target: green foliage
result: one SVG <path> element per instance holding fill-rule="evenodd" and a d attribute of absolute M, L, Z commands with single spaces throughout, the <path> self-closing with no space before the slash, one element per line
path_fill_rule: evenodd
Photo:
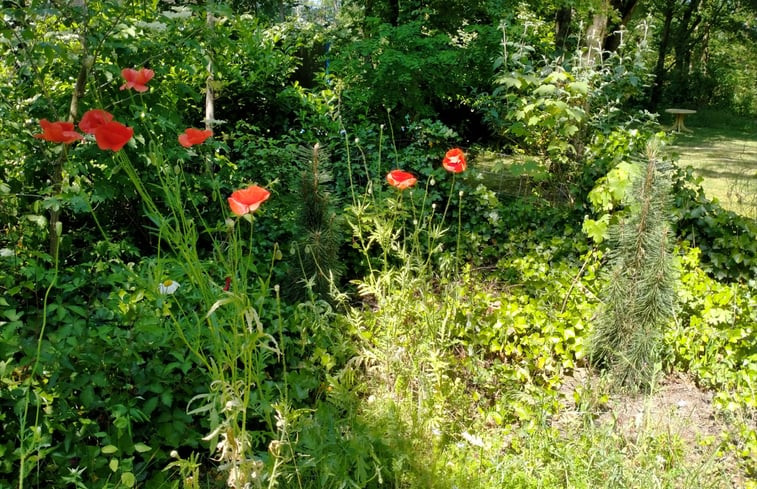
<path fill-rule="evenodd" d="M 699 178 L 694 175 L 693 168 L 677 169 L 674 178 L 674 204 L 677 232 L 680 237 L 701 249 L 702 253 L 702 267 L 719 280 L 746 282 L 757 276 L 757 225 L 753 220 L 724 209 L 717 203 L 706 198 L 702 189 Z"/>
<path fill-rule="evenodd" d="M 496 31 L 485 26 L 473 26 L 461 28 L 454 34 L 431 28 L 423 21 L 413 21 L 399 25 L 381 24 L 374 27 L 371 36 L 359 39 L 343 38 L 334 43 L 333 49 L 335 56 L 331 66 L 334 74 L 343 84 L 341 95 L 346 120 L 353 122 L 365 117 L 375 121 L 384 120 L 387 109 L 397 126 L 403 125 L 405 116 L 413 122 L 447 111 L 448 125 L 465 125 L 465 112 L 469 112 L 471 98 L 477 89 L 487 87 L 491 73 L 489 54 L 496 42 Z"/>
<path fill-rule="evenodd" d="M 555 52 L 553 44 L 544 40 L 547 24 L 530 12 L 521 10 L 516 18 L 502 23 L 502 55 L 495 60 L 494 88 L 477 96 L 475 105 L 495 134 L 499 135 L 510 151 L 539 159 L 549 170 L 554 182 L 564 187 L 568 182 L 582 190 L 567 188 L 575 198 L 583 199 L 581 178 L 587 169 L 597 165 L 590 148 L 601 138 L 618 126 L 637 126 L 648 118 L 647 114 L 630 108 L 631 103 L 640 97 L 649 80 L 645 57 L 648 46 L 643 33 L 636 44 L 625 45 L 598 63 L 590 63 L 579 49 L 571 53 Z M 530 31 L 521 27 L 523 23 L 533 27 Z"/>
<path fill-rule="evenodd" d="M 272 24 L 270 20 L 293 7 L 290 2 L 257 2 L 205 3 L 88 1 L 85 8 L 34 0 L 20 8 L 4 6 L 0 41 L 9 53 L 0 64 L 0 192 L 0 473 L 1 485 L 52 487 L 383 487 L 582 487 L 718 485 L 707 466 L 689 467 L 680 440 L 645 433 L 630 441 L 594 424 L 608 403 L 605 391 L 584 385 L 572 393 L 581 425 L 558 425 L 568 409 L 564 383 L 586 367 L 592 322 L 607 280 L 604 249 L 591 246 L 579 231 L 580 217 L 593 208 L 583 227 L 596 243 L 638 212 L 629 160 L 649 139 L 655 117 L 630 109 L 646 85 L 644 40 L 590 68 L 576 55 L 554 56 L 554 27 L 514 2 L 423 1 L 327 4 L 340 23 L 329 29 L 304 19 L 325 20 L 320 11 Z M 694 250 L 685 255 L 674 326 L 665 332 L 665 367 L 686 370 L 711 389 L 733 427 L 724 446 L 748 460 L 754 453 L 754 298 L 751 223 L 722 212 L 680 178 L 676 192 L 679 233 L 702 248 L 703 271 Z M 445 150 L 474 138 L 489 138 L 471 109 L 478 109 L 516 151 L 538 152 L 573 185 L 557 198 L 544 184 L 545 162 L 532 157 L 512 171 L 528 183 L 517 199 L 502 193 L 479 171 L 476 148 L 467 148 L 469 170 L 453 177 L 439 165 Z M 135 138 L 113 158 L 86 140 L 63 149 L 34 139 L 38 119 L 66 120 L 76 78 L 91 61 L 74 119 L 89 108 L 105 108 L 135 130 Z M 231 217 L 225 200 L 231 191 L 256 181 L 273 192 L 255 217 Z M 120 69 L 145 66 L 157 71 L 147 92 L 120 91 Z M 201 146 L 182 148 L 175 139 L 184 128 L 211 123 L 215 137 Z M 393 167 L 413 172 L 420 184 L 404 191 L 386 187 L 384 176 Z M 353 230 L 351 254 L 337 254 L 344 207 Z M 215 121 L 203 121 L 204 88 L 208 82 L 215 93 Z M 301 278 L 329 302 L 312 295 L 283 300 Z M 54 215 L 61 225 L 58 257 L 46 255 Z M 557 2 L 531 2 L 530 11 L 550 19 Z M 291 247 L 300 253 L 294 278 L 281 258 Z M 341 271 L 358 294 L 331 288 Z M 491 58 L 504 33 L 504 54 L 492 67 Z M 516 12 L 499 31 L 494 26 L 502 12 Z M 583 16 L 593 1 L 570 4 Z M 165 293 L 166 278 L 182 285 Z M 319 148 L 302 159 L 300 147 Z"/>
<path fill-rule="evenodd" d="M 565 157 L 570 154 L 575 154 L 576 150 L 570 143 L 572 137 L 577 134 L 586 116 L 582 103 L 589 89 L 585 83 L 574 80 L 572 76 L 558 67 L 555 71 L 542 78 L 532 73 L 509 73 L 495 79 L 504 88 L 493 92 L 494 98 L 504 93 L 503 108 L 494 108 L 489 115 L 490 120 L 496 121 L 500 116 L 505 126 L 499 130 L 517 140 L 522 140 L 522 147 L 527 147 L 538 155 L 546 158 L 551 166 L 556 166 L 563 162 Z"/>
<path fill-rule="evenodd" d="M 0 303 L 4 323 L 0 354 L 3 358 L 2 411 L 0 444 L 6 451 L 0 471 L 8 478 L 17 482 L 19 455 L 26 453 L 29 480 L 65 480 L 69 467 L 86 468 L 79 480 L 88 487 L 100 487 L 109 480 L 134 477 L 142 483 L 155 483 L 163 477 L 153 469 L 166 461 L 169 447 L 198 447 L 201 439 L 185 410 L 186 401 L 200 389 L 204 379 L 196 373 L 197 363 L 154 312 L 159 306 L 136 278 L 131 266 L 99 259 L 61 270 L 55 297 L 46 308 L 48 330 L 41 343 L 42 376 L 29 377 L 34 362 L 36 337 L 42 320 L 35 298 L 51 278 L 45 261 L 18 249 L 13 265 L 5 276 L 3 299 Z M 23 421 L 24 401 L 31 398 L 30 417 Z M 24 442 L 17 446 L 17 436 Z"/>
<path fill-rule="evenodd" d="M 342 231 L 343 223 L 337 216 L 329 196 L 322 188 L 327 179 L 320 166 L 328 157 L 317 143 L 307 155 L 311 161 L 310 169 L 301 173 L 300 202 L 298 211 L 298 231 L 294 234 L 300 236 L 292 251 L 296 256 L 291 273 L 291 280 L 296 284 L 287 291 L 286 296 L 302 300 L 310 293 L 325 300 L 336 287 L 344 271 L 344 266 L 340 259 L 339 252 L 344 240 Z"/>
<path fill-rule="evenodd" d="M 659 148 L 649 143 L 646 168 L 637 170 L 629 213 L 610 229 L 610 240 L 608 282 L 603 292 L 603 305 L 595 324 L 591 347 L 591 360 L 594 365 L 609 370 L 620 388 L 650 390 L 662 356 L 663 332 L 673 314 L 675 281 L 671 252 L 673 237 L 667 215 L 671 191 L 670 170 L 659 158 Z"/>
<path fill-rule="evenodd" d="M 712 278 L 700 266 L 701 251 L 697 248 L 684 248 L 681 252 L 681 286 L 678 292 L 677 320 L 675 327 L 666 332 L 666 342 L 671 345 L 672 360 L 677 367 L 692 373 L 701 385 L 716 390 L 715 403 L 728 414 L 734 429 L 731 441 L 737 453 L 748 463 L 757 457 L 757 433 L 752 421 L 757 405 L 754 388 L 757 383 L 757 331 L 754 326 L 757 322 L 757 296 L 753 280 L 750 284 L 722 283 Z M 750 474 L 755 475 L 753 463 Z"/>

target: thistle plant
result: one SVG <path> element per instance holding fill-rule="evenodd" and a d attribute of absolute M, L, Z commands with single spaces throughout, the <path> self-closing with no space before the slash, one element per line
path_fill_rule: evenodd
<path fill-rule="evenodd" d="M 445 391 L 448 365 L 445 353 L 454 341 L 452 335 L 460 301 L 450 299 L 459 293 L 457 278 L 453 274 L 457 268 L 457 252 L 443 252 L 450 225 L 445 220 L 454 198 L 458 199 L 459 213 L 462 209 L 463 194 L 456 186 L 456 176 L 467 168 L 465 156 L 460 149 L 448 151 L 441 165 L 448 173 L 425 179 L 424 186 L 418 185 L 422 180 L 415 173 L 399 168 L 389 171 L 382 180 L 371 178 L 364 192 L 354 191 L 355 203 L 349 210 L 348 220 L 353 230 L 354 241 L 363 257 L 367 272 L 361 280 L 355 282 L 366 306 L 351 316 L 358 335 L 366 340 L 363 358 L 368 364 L 381 366 L 369 370 L 381 374 L 373 379 L 377 382 L 377 395 L 386 391 L 387 400 L 408 413 L 412 430 L 430 435 L 444 421 L 446 404 L 441 393 Z M 450 180 L 447 201 L 432 202 L 431 188 L 446 175 Z M 460 242 L 461 226 L 458 218 L 458 247 Z M 389 186 L 388 192 L 379 190 L 380 185 Z"/>
<path fill-rule="evenodd" d="M 628 214 L 610 229 L 609 269 L 603 296 L 603 304 L 596 321 L 590 348 L 592 364 L 610 371 L 618 388 L 634 390 L 650 390 L 662 355 L 664 329 L 672 317 L 676 277 L 671 250 L 673 238 L 670 225 L 668 208 L 671 194 L 670 165 L 660 159 L 659 141 L 654 140 L 646 147 L 646 164 L 633 185 L 633 201 L 630 205 Z"/>

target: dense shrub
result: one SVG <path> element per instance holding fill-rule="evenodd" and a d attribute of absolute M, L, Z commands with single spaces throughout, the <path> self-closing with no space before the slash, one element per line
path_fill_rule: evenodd
<path fill-rule="evenodd" d="M 702 250 L 702 267 L 719 280 L 743 282 L 753 280 L 757 273 L 757 223 L 753 220 L 723 208 L 717 203 L 706 198 L 700 184 L 701 179 L 695 176 L 691 167 L 684 169 L 678 169 L 674 181 L 674 203 L 677 232 L 680 237 Z"/>

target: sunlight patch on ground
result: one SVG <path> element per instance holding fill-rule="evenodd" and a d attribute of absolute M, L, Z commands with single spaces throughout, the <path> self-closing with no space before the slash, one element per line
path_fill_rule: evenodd
<path fill-rule="evenodd" d="M 702 183 L 707 198 L 716 198 L 725 208 L 749 217 L 757 218 L 757 132 L 737 132 L 720 129 L 693 128 L 693 133 L 676 135 L 671 151 L 679 155 L 678 163 L 682 168 L 693 167 L 696 173 L 704 179 Z"/>

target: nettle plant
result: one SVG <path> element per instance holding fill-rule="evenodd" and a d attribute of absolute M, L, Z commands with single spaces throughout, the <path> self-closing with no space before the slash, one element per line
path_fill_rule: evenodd
<path fill-rule="evenodd" d="M 571 53 L 554 53 L 542 44 L 545 33 L 545 22 L 521 12 L 516 23 L 501 25 L 503 53 L 495 61 L 494 87 L 491 92 L 480 95 L 475 104 L 485 120 L 512 151 L 526 155 L 548 169 L 555 183 L 571 182 L 580 175 L 585 166 L 592 166 L 591 155 L 587 151 L 597 135 L 608 132 L 617 125 L 626 125 L 630 119 L 636 123 L 650 117 L 646 114 L 620 109 L 641 95 L 650 80 L 645 62 L 648 49 L 646 25 L 637 33 L 632 33 L 639 39 L 634 43 L 624 43 L 617 51 L 592 59 L 579 49 Z M 624 32 L 626 39 L 632 35 Z"/>
<path fill-rule="evenodd" d="M 148 167 L 157 177 L 158 185 L 146 185 L 123 148 L 129 145 L 139 147 L 134 129 L 117 121 L 114 115 L 102 109 L 93 109 L 84 113 L 79 122 L 40 120 L 42 131 L 34 137 L 61 145 L 61 167 L 65 167 L 65 159 L 76 143 L 87 145 L 92 139 L 101 150 L 112 152 L 114 161 L 128 176 L 139 196 L 158 239 L 156 264 L 149 275 L 138 280 L 149 285 L 144 293 L 158 304 L 157 314 L 170 324 L 210 380 L 209 393 L 194 396 L 187 414 L 206 416 L 210 431 L 205 438 L 231 488 L 260 486 L 267 480 L 275 480 L 279 463 L 264 464 L 257 451 L 265 439 L 276 439 L 279 446 L 288 440 L 278 436 L 287 424 L 277 421 L 273 406 L 280 394 L 267 379 L 266 367 L 281 358 L 282 331 L 281 316 L 278 320 L 279 338 L 274 338 L 264 326 L 262 318 L 276 316 L 264 308 L 278 309 L 278 287 L 270 287 L 273 264 L 280 253 L 275 246 L 271 253 L 270 268 L 267 273 L 258 269 L 260 262 L 253 245 L 253 214 L 272 194 L 254 183 L 234 192 L 224 199 L 217 180 L 213 187 L 212 204 L 228 203 L 225 220 L 219 223 L 206 222 L 204 213 L 187 194 L 188 190 L 184 170 L 165 159 L 165 141 L 148 141 L 149 134 L 139 136 Z M 38 401 L 31 398 L 31 390 L 27 390 L 21 425 L 20 482 L 29 474 L 29 462 L 41 464 L 43 460 L 42 446 L 35 442 L 39 417 L 30 425 L 29 412 Z M 125 82 L 120 89 L 146 92 L 154 75 L 153 70 L 125 68 L 122 73 Z M 175 141 L 187 150 L 202 146 L 214 133 L 210 129 L 187 128 Z M 113 457 L 109 468 L 124 486 L 131 487 L 138 481 L 131 466 Z M 46 335 L 44 317 L 38 340 L 37 357 L 28 375 L 30 382 L 46 374 L 40 349 Z M 209 256 L 197 245 L 201 234 L 210 237 L 211 248 Z M 52 240 L 59 241 L 63 224 L 58 220 L 51 228 Z M 118 446 L 108 445 L 100 448 L 102 456 L 111 456 L 119 450 Z M 174 467 L 187 467 L 195 457 L 185 460 L 176 453 Z M 139 453 L 151 451 L 149 445 L 132 445 Z M 249 428 L 251 417 L 262 428 Z M 171 251 L 168 256 L 162 255 L 164 247 Z M 46 293 L 56 285 L 53 279 Z M 58 266 L 56 252 L 53 263 Z M 103 240 L 109 239 L 103 230 Z"/>

